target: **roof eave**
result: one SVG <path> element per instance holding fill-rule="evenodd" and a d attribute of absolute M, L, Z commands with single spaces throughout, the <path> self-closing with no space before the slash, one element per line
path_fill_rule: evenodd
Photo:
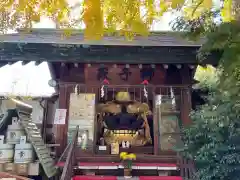
<path fill-rule="evenodd" d="M 135 36 L 133 40 L 127 40 L 124 36 L 110 35 L 106 35 L 100 40 L 86 40 L 82 31 L 76 30 L 71 30 L 71 37 L 63 37 L 65 30 L 49 29 L 32 29 L 31 32 L 21 29 L 17 32 L 19 33 L 0 35 L 0 42 L 19 43 L 41 43 L 62 44 L 85 45 L 98 45 L 121 46 L 167 46 L 200 47 L 203 43 L 205 41 L 204 38 L 200 38 L 198 42 L 186 40 L 181 36 L 185 33 L 181 32 L 166 32 L 168 31 L 160 32 L 150 32 L 149 36 Z"/>

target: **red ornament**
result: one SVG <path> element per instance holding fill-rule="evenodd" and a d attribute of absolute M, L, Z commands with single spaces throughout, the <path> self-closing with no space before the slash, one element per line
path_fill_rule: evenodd
<path fill-rule="evenodd" d="M 104 79 L 102 83 L 105 84 L 110 84 L 108 80 L 106 79 Z"/>
<path fill-rule="evenodd" d="M 141 84 L 146 85 L 150 84 L 149 83 L 148 80 L 144 80 Z"/>

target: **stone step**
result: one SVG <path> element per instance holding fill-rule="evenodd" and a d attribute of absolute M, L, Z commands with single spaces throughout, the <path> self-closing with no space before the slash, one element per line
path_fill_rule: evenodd
<path fill-rule="evenodd" d="M 45 144 L 41 136 L 40 130 L 38 129 L 36 124 L 35 123 L 31 121 L 30 114 L 28 118 L 28 116 L 24 114 L 24 115 L 21 113 L 19 113 L 19 117 L 21 121 L 23 127 L 31 144 L 32 144 L 42 166 L 44 171 L 48 178 L 52 177 L 57 173 L 57 169 L 55 167 L 55 163 L 53 159 L 51 158 L 50 154 L 50 150 Z"/>
<path fill-rule="evenodd" d="M 41 151 L 39 151 L 39 154 L 43 156 L 48 155 L 52 152 L 50 151 L 45 149 Z"/>

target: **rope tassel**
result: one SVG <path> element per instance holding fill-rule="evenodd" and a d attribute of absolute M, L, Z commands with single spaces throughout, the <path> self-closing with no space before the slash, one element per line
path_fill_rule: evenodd
<path fill-rule="evenodd" d="M 148 81 L 146 80 L 144 80 L 141 84 L 145 85 L 144 86 L 143 93 L 144 91 L 144 97 L 147 98 L 148 98 L 148 92 L 146 88 L 146 85 L 148 85 Z"/>
<path fill-rule="evenodd" d="M 101 88 L 101 97 L 102 99 L 105 95 L 104 89 L 104 85 L 102 85 Z"/>
<path fill-rule="evenodd" d="M 175 97 L 172 86 L 170 89 L 170 93 L 172 102 L 172 105 L 175 106 L 176 105 L 176 101 Z"/>
<path fill-rule="evenodd" d="M 102 85 L 101 90 L 101 98 L 105 97 L 104 96 L 104 85 Z"/>
<path fill-rule="evenodd" d="M 100 95 L 101 93 L 101 97 L 102 99 L 105 95 L 105 90 L 104 92 L 105 85 L 107 85 L 109 84 L 109 81 L 106 79 L 104 79 L 102 83 L 104 84 L 101 86 L 101 90 L 99 91 L 101 91 Z M 106 87 L 107 87 L 107 86 L 106 86 Z"/>
<path fill-rule="evenodd" d="M 74 89 L 74 93 L 77 95 L 79 95 L 79 85 L 76 85 Z"/>

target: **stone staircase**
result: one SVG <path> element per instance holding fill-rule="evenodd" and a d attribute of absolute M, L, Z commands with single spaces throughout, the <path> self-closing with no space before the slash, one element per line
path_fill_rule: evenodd
<path fill-rule="evenodd" d="M 25 112 L 20 112 L 22 111 L 18 110 L 18 114 L 21 124 L 23 127 L 27 135 L 28 139 L 33 146 L 36 153 L 42 166 L 45 173 L 48 178 L 52 177 L 57 174 L 57 169 L 56 169 L 54 160 L 51 158 L 50 154 L 50 150 L 45 144 L 41 136 L 40 130 L 37 128 L 36 124 L 32 121 L 31 116 L 30 114 Z"/>

